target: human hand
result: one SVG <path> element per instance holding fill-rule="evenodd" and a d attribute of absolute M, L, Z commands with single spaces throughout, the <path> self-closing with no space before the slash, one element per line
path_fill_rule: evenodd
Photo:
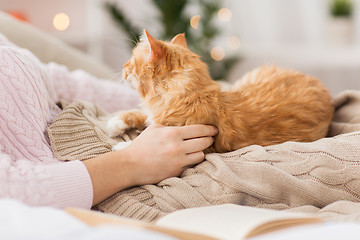
<path fill-rule="evenodd" d="M 149 184 L 156 183 L 166 178 L 178 176 L 188 167 L 201 162 L 204 158 L 204 154 L 202 151 L 212 145 L 214 136 L 219 132 L 215 127 L 206 125 L 190 125 L 178 127 L 168 127 L 157 124 L 152 124 L 141 134 L 126 148 L 122 150 L 130 164 L 134 185 Z"/>
<path fill-rule="evenodd" d="M 213 142 L 212 136 L 216 135 L 218 131 L 215 127 L 203 125 L 190 125 L 179 127 L 167 127 L 157 124 L 152 124 L 143 132 L 127 147 L 118 151 L 112 151 L 84 161 L 83 162 L 89 173 L 93 187 L 93 205 L 97 204 L 113 194 L 119 191 L 136 185 L 151 184 L 157 183 L 166 178 L 178 176 L 188 167 L 204 160 L 204 154 L 202 151 L 210 146 Z"/>

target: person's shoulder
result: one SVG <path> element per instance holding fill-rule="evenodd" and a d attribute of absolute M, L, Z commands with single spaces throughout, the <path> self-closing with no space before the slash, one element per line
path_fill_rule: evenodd
<path fill-rule="evenodd" d="M 3 64 L 3 66 L 7 66 L 15 70 L 15 66 L 20 69 L 26 71 L 34 71 L 42 74 L 43 70 L 42 64 L 38 58 L 28 50 L 14 45 L 9 41 L 2 35 L 0 33 L 0 60 Z"/>

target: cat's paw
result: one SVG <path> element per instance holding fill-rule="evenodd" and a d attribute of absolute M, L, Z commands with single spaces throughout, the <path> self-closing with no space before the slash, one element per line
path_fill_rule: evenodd
<path fill-rule="evenodd" d="M 123 135 L 127 129 L 128 130 L 131 127 L 125 123 L 122 119 L 117 116 L 108 120 L 107 125 L 107 129 L 109 133 L 110 137 L 114 137 Z"/>
<path fill-rule="evenodd" d="M 131 141 L 127 142 L 120 142 L 113 146 L 112 149 L 114 151 L 122 150 L 123 149 L 127 147 L 131 144 Z"/>

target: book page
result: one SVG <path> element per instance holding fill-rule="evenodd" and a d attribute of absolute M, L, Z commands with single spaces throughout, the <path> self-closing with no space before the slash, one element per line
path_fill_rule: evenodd
<path fill-rule="evenodd" d="M 130 219 L 125 217 L 117 216 L 100 212 L 76 208 L 67 208 L 66 212 L 79 219 L 91 226 L 110 225 L 119 225 L 123 227 L 136 228 L 142 229 L 149 230 L 162 233 L 166 235 L 174 237 L 180 240 L 218 240 L 213 237 L 195 233 L 182 231 L 181 230 L 163 227 L 149 223 L 138 220 Z"/>
<path fill-rule="evenodd" d="M 169 214 L 157 221 L 157 225 L 206 235 L 221 239 L 234 240 L 244 239 L 248 237 L 254 236 L 274 230 L 278 230 L 288 226 L 296 226 L 300 224 L 308 223 L 321 222 L 321 220 L 307 214 L 263 209 L 231 204 L 223 204 L 223 205 L 186 209 Z"/>
<path fill-rule="evenodd" d="M 271 233 L 269 234 L 261 235 L 258 237 L 256 237 L 252 240 L 311 240 L 315 239 L 320 240 L 326 239 L 327 240 L 337 240 L 341 239 L 346 240 L 359 240 L 360 232 L 360 224 L 356 222 L 325 222 L 327 223 L 319 224 L 305 225 Z"/>

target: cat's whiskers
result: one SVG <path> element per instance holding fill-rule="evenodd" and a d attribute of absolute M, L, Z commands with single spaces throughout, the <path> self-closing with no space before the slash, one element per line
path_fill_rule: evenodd
<path fill-rule="evenodd" d="M 127 40 L 131 42 L 134 48 L 140 40 L 140 39 L 141 38 L 137 39 L 137 41 L 133 39 L 128 38 Z M 135 39 L 136 37 L 136 36 L 132 31 L 131 33 L 134 37 Z"/>
<path fill-rule="evenodd" d="M 106 78 L 104 79 L 106 80 L 115 81 L 113 82 L 123 83 L 122 74 L 121 72 L 118 72 L 114 73 Z"/>
<path fill-rule="evenodd" d="M 135 47 L 137 43 L 136 40 L 129 38 L 131 37 L 123 36 L 113 36 L 108 35 L 104 37 L 106 38 L 105 39 L 108 43 L 112 44 L 116 43 L 115 44 L 119 45 L 119 43 L 125 43 L 129 44 L 131 49 L 131 47 Z M 135 35 L 134 33 L 133 35 Z"/>

